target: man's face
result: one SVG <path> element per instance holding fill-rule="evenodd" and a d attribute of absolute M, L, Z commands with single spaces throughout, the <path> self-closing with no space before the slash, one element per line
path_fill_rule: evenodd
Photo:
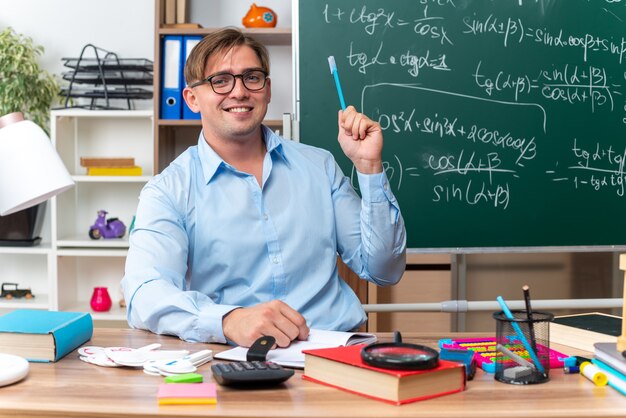
<path fill-rule="evenodd" d="M 234 88 L 230 93 L 222 95 L 215 93 L 210 85 L 206 83 L 193 88 L 186 88 L 185 97 L 191 109 L 200 111 L 202 115 L 202 121 L 205 137 L 210 143 L 213 138 L 220 140 L 244 140 L 252 138 L 260 132 L 259 127 L 265 116 L 271 97 L 270 79 L 268 79 L 264 88 L 258 91 L 249 91 L 243 84 L 241 78 L 236 78 Z M 236 75 L 252 69 L 261 69 L 261 63 L 254 51 L 247 45 L 236 47 L 224 53 L 213 55 L 207 62 L 204 75 L 206 77 L 217 73 L 226 72 Z"/>

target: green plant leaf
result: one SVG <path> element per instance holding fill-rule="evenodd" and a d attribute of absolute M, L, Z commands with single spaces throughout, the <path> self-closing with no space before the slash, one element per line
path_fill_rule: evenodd
<path fill-rule="evenodd" d="M 49 115 L 52 104 L 59 100 L 60 85 L 54 76 L 39 67 L 38 58 L 43 55 L 44 49 L 41 45 L 34 45 L 32 38 L 17 33 L 9 26 L 0 32 L 0 85 L 0 116 L 11 112 L 20 111 L 24 113 L 26 118 L 30 119 L 48 132 L 49 128 Z"/>

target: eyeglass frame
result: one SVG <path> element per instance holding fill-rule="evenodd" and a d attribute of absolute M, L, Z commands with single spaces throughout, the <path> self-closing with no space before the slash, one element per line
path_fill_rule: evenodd
<path fill-rule="evenodd" d="M 257 92 L 263 90 L 267 84 L 267 82 L 269 75 L 265 70 L 258 68 L 252 68 L 254 69 L 249 69 L 239 74 L 234 74 L 227 72 L 221 72 L 210 75 L 204 79 L 203 79 L 191 84 L 189 87 L 192 88 L 205 84 L 209 84 L 211 87 L 214 93 L 221 95 L 226 95 L 231 93 L 234 89 L 236 85 L 236 80 L 237 78 L 241 79 L 242 84 L 246 90 L 253 92 Z M 228 75 L 232 76 L 234 81 L 230 90 L 226 92 L 217 92 L 211 81 L 214 77 Z M 250 89 L 246 84 L 243 77 L 252 72 L 259 72 L 264 75 L 263 86 L 257 89 Z"/>

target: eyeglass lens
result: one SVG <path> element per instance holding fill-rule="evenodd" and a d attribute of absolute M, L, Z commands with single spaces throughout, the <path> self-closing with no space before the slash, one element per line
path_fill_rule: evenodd
<path fill-rule="evenodd" d="M 223 94 L 230 93 L 234 88 L 236 82 L 236 78 L 240 78 L 247 89 L 251 91 L 257 91 L 264 88 L 266 81 L 266 77 L 265 73 L 259 70 L 252 70 L 241 74 L 235 75 L 228 73 L 218 74 L 209 78 L 209 81 L 214 91 L 219 94 Z"/>

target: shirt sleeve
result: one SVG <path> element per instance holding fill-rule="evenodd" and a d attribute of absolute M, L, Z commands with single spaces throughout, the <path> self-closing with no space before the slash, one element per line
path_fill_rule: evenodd
<path fill-rule="evenodd" d="M 174 335 L 184 340 L 194 342 L 226 342 L 222 327 L 222 317 L 238 306 L 218 305 L 207 296 L 199 292 L 186 290 L 186 275 L 188 267 L 189 236 L 185 228 L 184 216 L 185 208 L 175 202 L 175 193 L 170 192 L 166 193 L 160 187 L 160 183 L 146 185 L 141 194 L 136 217 L 135 226 L 130 237 L 130 245 L 125 268 L 125 275 L 121 283 L 127 305 L 127 317 L 129 325 L 136 328 L 146 329 L 156 333 Z"/>
<path fill-rule="evenodd" d="M 364 174 L 357 172 L 358 181 L 361 198 L 355 192 L 349 180 L 335 163 L 333 197 L 336 212 L 338 251 L 343 260 L 359 277 L 380 285 L 397 284 L 405 270 L 406 264 L 406 234 L 404 221 L 397 201 L 392 192 L 385 172 L 374 174 Z"/>

